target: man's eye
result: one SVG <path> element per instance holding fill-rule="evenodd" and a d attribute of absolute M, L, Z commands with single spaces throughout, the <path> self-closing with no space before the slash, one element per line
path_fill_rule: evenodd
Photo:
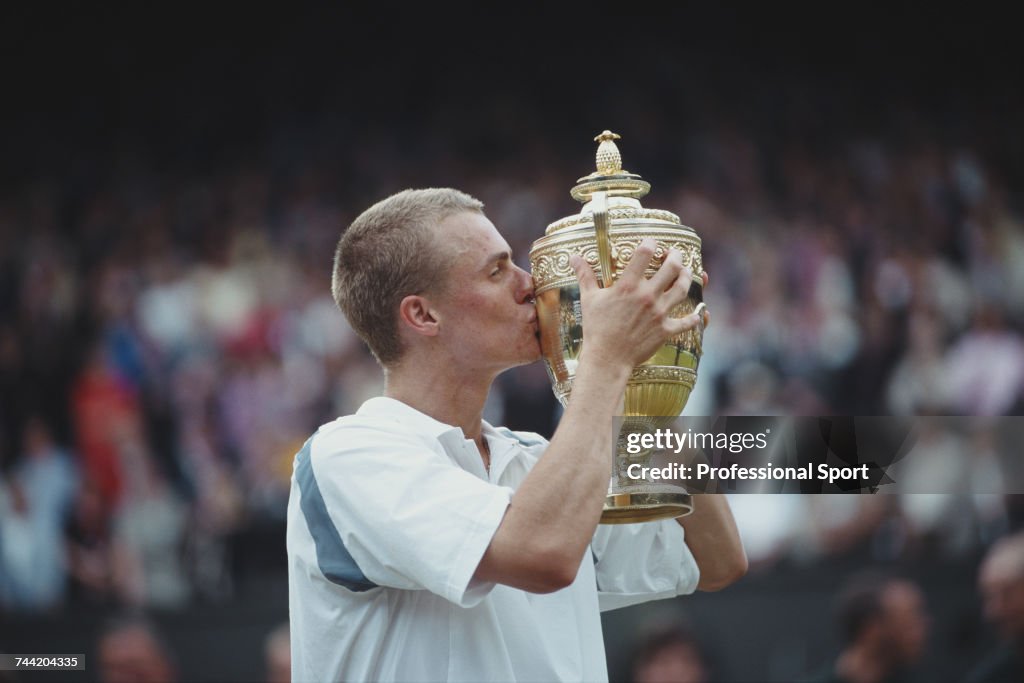
<path fill-rule="evenodd" d="M 497 275 L 501 272 L 501 270 L 500 266 L 499 266 L 492 271 L 490 275 L 493 277 Z"/>

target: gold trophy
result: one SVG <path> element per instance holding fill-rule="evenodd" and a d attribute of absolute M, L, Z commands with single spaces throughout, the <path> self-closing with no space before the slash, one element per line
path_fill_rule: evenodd
<path fill-rule="evenodd" d="M 650 183 L 622 169 L 621 155 L 614 141 L 621 137 L 607 130 L 595 138 L 598 143 L 595 172 L 578 180 L 570 195 L 584 205 L 580 213 L 549 224 L 543 236 L 534 243 L 530 254 L 543 356 L 556 397 L 566 406 L 570 396 L 584 337 L 578 280 L 568 262 L 571 254 L 580 254 L 595 270 L 602 287 L 612 286 L 625 268 L 641 240 L 650 236 L 657 244 L 654 261 L 645 274 L 650 278 L 672 248 L 680 251 L 694 276 L 688 299 L 672 311 L 673 317 L 683 317 L 703 308 L 701 241 L 693 229 L 681 224 L 679 217 L 667 211 L 644 208 L 638 201 L 650 191 Z M 667 427 L 683 410 L 696 381 L 704 328 L 702 321 L 696 328 L 667 340 L 653 356 L 632 370 L 624 395 L 624 423 L 617 440 L 614 467 L 600 523 L 611 524 L 644 522 L 677 517 L 693 512 L 691 497 L 684 488 L 665 481 L 650 482 L 631 478 L 626 473 L 631 464 L 649 465 L 653 455 L 650 450 L 636 454 L 627 453 L 624 434 Z"/>

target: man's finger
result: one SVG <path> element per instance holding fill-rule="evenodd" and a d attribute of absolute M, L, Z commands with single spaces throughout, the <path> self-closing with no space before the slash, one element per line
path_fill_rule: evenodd
<path fill-rule="evenodd" d="M 670 287 L 666 290 L 665 295 L 670 305 L 675 305 L 681 303 L 687 299 L 692 283 L 692 272 L 689 268 L 683 267 L 679 273 L 676 279 L 672 282 Z"/>
<path fill-rule="evenodd" d="M 700 313 L 694 313 L 680 318 L 669 318 L 666 322 L 666 327 L 668 328 L 669 336 L 674 336 L 690 330 L 696 327 L 700 321 Z"/>
<path fill-rule="evenodd" d="M 579 282 L 581 292 L 589 291 L 598 288 L 596 276 L 592 268 L 586 261 L 586 260 L 577 254 L 570 255 L 569 263 L 575 272 Z"/>
<path fill-rule="evenodd" d="M 649 266 L 656 250 L 656 242 L 650 238 L 644 238 L 638 245 L 620 279 L 625 280 L 640 281 L 644 276 L 645 271 Z"/>
<path fill-rule="evenodd" d="M 670 249 L 667 256 L 655 275 L 651 279 L 659 292 L 667 291 L 673 285 L 683 268 L 682 254 L 678 250 Z"/>

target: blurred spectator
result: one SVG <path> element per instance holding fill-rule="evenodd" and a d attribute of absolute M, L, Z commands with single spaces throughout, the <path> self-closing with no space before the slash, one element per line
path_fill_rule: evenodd
<path fill-rule="evenodd" d="M 904 354 L 892 372 L 887 389 L 887 403 L 890 411 L 897 415 L 942 414 L 952 402 L 954 389 L 944 354 L 942 331 L 938 317 L 926 311 L 918 311 L 911 315 L 908 324 L 908 343 Z"/>
<path fill-rule="evenodd" d="M 709 683 L 713 680 L 711 667 L 701 645 L 694 634 L 687 628 L 680 624 L 661 625 L 652 630 L 637 644 L 631 657 L 631 682 L 636 683 Z"/>
<path fill-rule="evenodd" d="M 17 482 L 5 482 L 0 478 L 0 604 L 15 609 L 44 608 L 48 606 L 45 598 L 40 602 L 34 578 L 35 571 L 40 568 L 34 549 L 33 539 L 34 527 L 31 510 L 23 489 Z"/>
<path fill-rule="evenodd" d="M 70 508 L 78 483 L 78 474 L 70 454 L 56 444 L 51 429 L 40 416 L 33 416 L 26 423 L 22 438 L 23 454 L 12 470 L 12 476 L 25 488 L 26 494 L 41 511 L 48 523 L 61 526 Z"/>
<path fill-rule="evenodd" d="M 848 582 L 839 594 L 837 614 L 844 645 L 835 663 L 811 680 L 832 683 L 888 683 L 903 680 L 908 669 L 921 658 L 927 638 L 928 624 L 923 595 L 914 583 L 904 580 L 864 575 Z"/>
<path fill-rule="evenodd" d="M 264 658 L 267 683 L 289 683 L 291 679 L 291 667 L 289 623 L 284 622 L 273 629 L 266 637 L 264 643 Z"/>
<path fill-rule="evenodd" d="M 996 430 L 990 420 L 975 423 L 970 435 L 968 449 L 971 461 L 969 467 L 974 517 L 976 522 L 976 535 L 981 544 L 988 545 L 1008 531 L 1010 522 L 1006 502 L 1006 497 L 1012 487 L 1006 482 L 1014 480 L 1016 473 L 1008 470 L 1004 465 L 997 446 Z"/>
<path fill-rule="evenodd" d="M 117 443 L 123 432 L 137 430 L 140 417 L 137 396 L 129 384 L 115 373 L 101 345 L 95 345 L 87 356 L 86 363 L 71 392 L 71 409 L 76 432 L 77 450 L 82 459 L 84 476 L 95 483 L 103 500 L 115 507 L 119 503 L 123 485 L 122 465 Z"/>
<path fill-rule="evenodd" d="M 809 497 L 798 494 L 729 494 L 729 501 L 752 571 L 765 571 L 801 547 L 804 539 L 808 535 L 812 521 L 809 512 Z"/>
<path fill-rule="evenodd" d="M 957 554 L 965 552 L 974 541 L 974 522 L 968 506 L 969 502 L 964 485 L 970 481 L 971 473 L 966 442 L 960 434 L 934 421 L 922 420 L 916 444 L 906 457 L 896 487 L 903 494 L 899 499 L 899 508 L 907 538 L 906 553 L 911 555 L 941 552 Z"/>
<path fill-rule="evenodd" d="M 720 411 L 726 415 L 767 416 L 787 414 L 785 408 L 779 401 L 780 383 L 778 373 L 772 368 L 755 360 L 748 360 L 733 367 L 728 375 L 729 391 L 732 401 Z"/>
<path fill-rule="evenodd" d="M 849 554 L 860 550 L 863 557 L 874 551 L 870 546 L 884 523 L 891 514 L 895 501 L 893 497 L 881 495 L 807 495 L 808 517 L 810 529 L 798 552 L 805 555 L 804 560 L 814 560 L 822 557 Z"/>
<path fill-rule="evenodd" d="M 1007 327 L 1002 312 L 992 305 L 984 305 L 978 309 L 971 330 L 950 349 L 946 362 L 951 385 L 956 388 L 951 405 L 957 414 L 1006 415 L 1020 399 L 1024 380 L 1024 344 L 1019 335 Z"/>
<path fill-rule="evenodd" d="M 124 553 L 118 548 L 113 534 L 110 509 L 99 488 L 92 480 L 86 479 L 77 494 L 65 533 L 66 552 L 68 564 L 69 596 L 72 602 L 92 606 L 116 604 L 130 596 L 126 583 L 127 563 Z"/>
<path fill-rule="evenodd" d="M 178 680 L 173 655 L 150 623 L 141 617 L 129 616 L 112 622 L 101 632 L 96 646 L 98 679 L 103 683 L 171 683 Z"/>
<path fill-rule="evenodd" d="M 50 431 L 40 417 L 33 417 L 27 422 L 23 435 L 24 452 L 12 471 L 6 493 L 0 490 L 0 581 L 0 603 L 17 609 L 32 610 L 49 610 L 59 606 L 64 598 L 66 561 L 64 553 L 63 530 L 77 484 L 77 474 L 67 454 L 55 445 Z"/>
<path fill-rule="evenodd" d="M 979 571 L 979 586 L 983 602 L 985 616 L 996 628 L 1002 641 L 994 652 L 974 668 L 968 678 L 971 683 L 1009 683 L 1024 680 L 1024 533 L 1019 532 L 996 542 L 984 557 Z"/>
<path fill-rule="evenodd" d="M 123 571 L 122 582 L 126 592 L 125 597 L 134 605 L 167 608 L 182 606 L 190 594 L 183 564 L 188 510 L 175 491 L 170 487 L 138 433 L 126 432 L 117 446 L 127 469 L 125 491 L 121 505 L 114 514 L 112 522 L 112 541 L 118 552 Z"/>

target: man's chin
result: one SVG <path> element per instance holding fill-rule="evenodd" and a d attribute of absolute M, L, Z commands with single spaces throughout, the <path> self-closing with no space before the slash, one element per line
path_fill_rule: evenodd
<path fill-rule="evenodd" d="M 525 352 L 516 365 L 529 365 L 541 360 L 543 356 L 540 349 L 539 344 L 536 347 Z"/>
<path fill-rule="evenodd" d="M 542 355 L 538 353 L 534 355 L 524 358 L 518 365 L 530 365 L 542 360 Z"/>

